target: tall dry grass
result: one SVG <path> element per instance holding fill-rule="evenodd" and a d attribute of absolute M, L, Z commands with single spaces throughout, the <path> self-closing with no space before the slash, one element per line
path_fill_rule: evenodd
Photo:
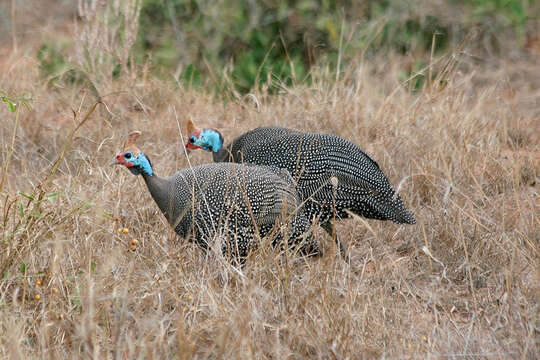
<path fill-rule="evenodd" d="M 96 101 L 86 88 L 51 88 L 42 80 L 31 52 L 21 55 L 21 42 L 17 55 L 6 50 L 1 66 L 10 70 L 0 74 L 0 88 L 11 94 L 33 93 L 32 111 L 21 109 L 13 152 L 1 198 L 0 354 L 5 358 L 190 358 L 283 359 L 439 358 L 534 359 L 540 357 L 539 258 L 539 158 L 538 65 L 526 58 L 507 66 L 502 58 L 475 65 L 460 57 L 455 69 L 415 94 L 398 81 L 402 60 L 396 56 L 361 62 L 336 83 L 322 69 L 312 86 L 284 87 L 276 97 L 262 92 L 226 101 L 204 92 L 184 89 L 151 76 L 140 76 L 135 84 L 121 78 L 107 89 L 107 82 L 100 91 L 108 95 L 76 133 L 63 158 L 59 156 L 71 132 Z M 351 250 L 351 265 L 343 262 L 327 235 L 318 231 L 315 236 L 325 244 L 326 254 L 320 259 L 285 258 L 267 248 L 257 252 L 240 271 L 178 238 L 163 219 L 142 181 L 124 170 L 106 166 L 130 129 L 143 130 L 141 148 L 150 156 L 157 173 L 164 176 L 189 165 L 181 150 L 177 119 L 181 124 L 189 117 L 222 130 L 229 139 L 259 125 L 274 125 L 337 134 L 362 146 L 378 161 L 419 221 L 414 227 L 361 219 L 344 220 L 337 229 Z M 4 106 L 0 108 L 2 165 L 10 151 L 15 118 Z M 209 154 L 200 152 L 190 157 L 193 165 L 211 161 Z M 59 158 L 55 175 L 48 176 Z M 139 241 L 132 251 L 132 238 Z"/>

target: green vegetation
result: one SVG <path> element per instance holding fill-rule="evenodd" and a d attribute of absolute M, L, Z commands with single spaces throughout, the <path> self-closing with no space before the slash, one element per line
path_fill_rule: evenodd
<path fill-rule="evenodd" d="M 46 76 L 50 85 L 54 84 L 58 81 L 69 84 L 80 83 L 84 78 L 83 73 L 80 71 L 66 60 L 63 54 L 66 46 L 58 44 L 43 44 L 38 51 L 37 56 L 41 72 Z"/>
<path fill-rule="evenodd" d="M 519 0 L 475 0 L 471 6 L 468 1 L 454 5 L 450 2 L 445 6 L 451 8 L 444 12 L 431 9 L 420 1 L 393 2 L 372 0 L 363 2 L 316 0 L 247 2 L 227 1 L 209 2 L 177 0 L 170 2 L 159 0 L 144 0 L 142 10 L 138 44 L 139 56 L 151 51 L 155 68 L 166 69 L 177 67 L 183 69 L 180 78 L 190 84 L 200 85 L 212 73 L 221 80 L 219 74 L 225 71 L 239 91 L 249 91 L 255 84 L 267 82 L 269 78 L 289 85 L 295 82 L 309 80 L 308 74 L 311 67 L 322 62 L 332 68 L 337 67 L 338 53 L 342 53 L 344 63 L 366 52 L 374 53 L 378 51 L 418 54 L 430 53 L 432 45 L 437 52 L 447 49 L 449 44 L 459 42 L 474 26 L 483 25 L 483 33 L 493 37 L 500 31 L 512 26 L 521 37 L 531 3 Z M 452 10 L 469 14 L 452 27 L 446 13 Z"/>
<path fill-rule="evenodd" d="M 431 51 L 438 53 L 448 50 L 460 43 L 474 29 L 477 38 L 467 40 L 490 46 L 489 51 L 500 51 L 499 36 L 510 33 L 522 46 L 526 22 L 535 18 L 539 7 L 534 1 L 520 0 L 500 0 L 448 1 L 436 6 L 422 0 L 410 0 L 399 2 L 384 0 L 370 0 L 361 2 L 345 0 L 290 0 L 285 2 L 272 0 L 259 2 L 172 0 L 142 0 L 139 25 L 133 54 L 137 64 L 150 60 L 153 71 L 169 78 L 172 72 L 184 86 L 210 86 L 219 91 L 233 90 L 245 93 L 255 86 L 266 85 L 270 90 L 310 81 L 310 69 L 316 65 L 327 66 L 334 71 L 352 61 L 360 56 L 370 56 L 378 53 L 406 55 L 412 57 L 411 67 L 404 69 L 403 79 L 409 78 L 428 63 Z M 37 52 L 43 75 L 55 80 L 62 76 L 70 83 L 82 78 L 65 60 L 57 44 L 46 44 Z M 123 36 L 122 18 L 117 17 L 107 20 L 110 27 L 118 26 L 119 37 Z M 423 75 L 415 77 L 412 89 L 418 89 L 423 83 Z M 120 64 L 116 62 L 112 75 L 119 75 Z"/>

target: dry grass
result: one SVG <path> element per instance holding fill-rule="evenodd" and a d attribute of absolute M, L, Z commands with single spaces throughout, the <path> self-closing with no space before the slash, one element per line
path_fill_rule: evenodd
<path fill-rule="evenodd" d="M 540 67 L 525 59 L 506 67 L 500 58 L 480 66 L 463 64 L 448 76 L 445 89 L 433 85 L 413 95 L 397 82 L 401 59 L 383 59 L 350 69 L 346 80 L 335 83 L 319 80 L 311 86 L 286 89 L 276 97 L 260 93 L 239 100 L 223 101 L 202 92 L 184 90 L 147 75 L 130 87 L 120 80 L 107 85 L 106 108 L 100 105 L 78 132 L 50 183 L 44 182 L 74 125 L 72 108 L 82 117 L 95 101 L 84 88 L 49 88 L 41 78 L 31 49 L 24 53 L 21 41 L 17 54 L 4 48 L 0 88 L 12 94 L 33 93 L 33 111 L 21 110 L 14 152 L 0 199 L 2 234 L 0 249 L 0 354 L 5 358 L 194 358 L 281 359 L 438 358 L 535 359 L 540 357 L 539 180 L 540 157 L 538 95 Z M 143 130 L 142 149 L 150 156 L 157 173 L 164 175 L 189 165 L 181 151 L 177 122 L 190 118 L 221 128 L 228 139 L 258 125 L 273 125 L 338 134 L 360 145 L 376 158 L 419 221 L 414 227 L 354 219 L 342 222 L 338 230 L 352 250 L 351 264 L 343 263 L 326 234 L 316 234 L 328 247 L 325 256 L 316 260 L 285 259 L 272 251 L 258 251 L 240 272 L 178 238 L 164 220 L 141 179 L 107 165 L 130 129 Z M 15 116 L 2 106 L 0 130 L 2 165 L 9 151 Z M 190 158 L 193 165 L 210 161 L 209 154 L 198 152 Z M 135 251 L 130 250 L 133 237 L 139 241 Z M 116 232 L 125 226 L 129 234 Z M 530 76 L 518 75 L 524 69 Z"/>

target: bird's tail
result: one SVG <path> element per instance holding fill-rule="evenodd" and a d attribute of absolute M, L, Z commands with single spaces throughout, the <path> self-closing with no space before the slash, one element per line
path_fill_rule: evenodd
<path fill-rule="evenodd" d="M 366 214 L 362 213 L 365 217 L 383 220 L 390 220 L 399 224 L 415 224 L 416 221 L 413 215 L 405 206 L 400 196 L 393 191 L 391 193 L 381 194 L 368 200 L 366 205 L 371 208 Z"/>
<path fill-rule="evenodd" d="M 415 224 L 416 221 L 412 212 L 407 209 L 404 204 L 400 196 L 396 192 L 389 197 L 383 200 L 380 204 L 381 207 L 383 207 L 385 212 L 389 214 L 388 219 L 396 223 L 401 224 Z"/>

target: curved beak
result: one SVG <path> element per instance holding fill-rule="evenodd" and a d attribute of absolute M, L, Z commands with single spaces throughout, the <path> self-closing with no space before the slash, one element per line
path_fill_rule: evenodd
<path fill-rule="evenodd" d="M 120 153 L 116 155 L 115 156 L 109 163 L 109 166 L 118 165 L 119 165 L 122 163 L 119 161 L 122 157 Z"/>
<path fill-rule="evenodd" d="M 201 129 L 196 129 L 196 130 L 188 135 L 187 140 L 185 146 L 187 154 L 189 154 L 192 150 L 201 149 L 202 147 L 193 143 L 197 140 L 194 139 L 199 139 L 201 133 Z"/>
<path fill-rule="evenodd" d="M 192 151 L 191 150 L 201 149 L 201 146 L 197 145 L 196 145 L 192 143 L 188 140 L 185 145 L 186 150 L 188 154 Z"/>

